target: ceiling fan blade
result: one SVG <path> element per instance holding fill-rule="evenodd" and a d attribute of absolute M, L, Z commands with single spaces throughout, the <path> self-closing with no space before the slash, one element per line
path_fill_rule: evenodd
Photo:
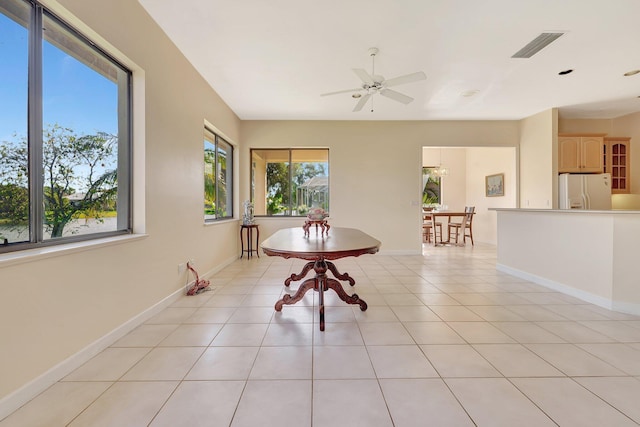
<path fill-rule="evenodd" d="M 360 88 L 349 89 L 332 92 L 326 93 L 321 94 L 320 96 L 327 96 L 345 93 L 357 92 L 363 90 L 363 88 L 359 87 Z"/>
<path fill-rule="evenodd" d="M 389 87 L 409 83 L 426 79 L 426 76 L 424 72 L 421 71 L 401 76 L 386 80 L 384 83 L 384 86 Z"/>
<path fill-rule="evenodd" d="M 404 104 L 408 104 L 412 102 L 414 99 L 408 96 L 398 92 L 388 89 L 383 89 L 379 91 L 380 95 L 384 96 L 393 100 L 400 102 Z"/>
<path fill-rule="evenodd" d="M 374 84 L 374 82 L 373 78 L 366 70 L 362 69 L 352 69 L 355 74 L 366 84 L 370 86 Z"/>
<path fill-rule="evenodd" d="M 355 112 L 362 110 L 362 109 L 371 96 L 371 94 L 369 93 L 360 98 L 358 102 L 352 111 Z"/>

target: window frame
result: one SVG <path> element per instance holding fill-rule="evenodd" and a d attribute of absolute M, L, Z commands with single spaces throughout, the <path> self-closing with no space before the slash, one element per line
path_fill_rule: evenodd
<path fill-rule="evenodd" d="M 0 254 L 99 239 L 133 233 L 133 71 L 116 59 L 100 46 L 36 0 L 16 0 L 15 3 L 23 3 L 29 10 L 29 19 L 25 24 L 28 40 L 27 103 L 27 131 L 29 215 L 29 240 L 5 243 L 0 240 Z M 43 27 L 45 19 L 57 26 L 94 55 L 120 70 L 124 76 L 124 82 L 116 81 L 118 97 L 117 148 L 116 162 L 118 195 L 117 199 L 118 207 L 116 230 L 101 231 L 57 237 L 45 236 L 44 230 L 45 218 L 44 199 L 43 148 L 44 144 L 43 89 L 44 64 L 43 45 L 45 41 L 52 43 L 43 35 Z M 86 62 L 77 58 L 85 67 L 90 65 Z M 5 17 L 12 18 L 3 13 Z"/>
<path fill-rule="evenodd" d="M 209 140 L 214 146 L 215 157 L 214 168 L 218 171 L 218 149 L 220 141 L 229 147 L 226 159 L 226 175 L 229 179 L 225 184 L 227 195 L 226 199 L 227 213 L 225 216 L 211 215 L 204 214 L 204 223 L 211 223 L 225 220 L 234 219 L 234 214 L 234 164 L 235 146 L 217 132 L 212 129 L 212 127 L 205 125 L 204 130 L 204 143 L 208 142 L 207 136 L 213 136 Z M 213 187 L 215 191 L 215 201 L 219 200 L 218 190 L 219 186 L 217 185 L 218 173 L 214 173 L 214 178 Z M 206 191 L 206 184 L 203 190 L 203 195 Z M 204 161 L 205 172 L 206 174 L 206 161 Z"/>
<path fill-rule="evenodd" d="M 250 153 L 249 158 L 250 166 L 249 170 L 250 176 L 249 182 L 250 188 L 249 187 L 250 201 L 254 204 L 254 209 L 259 210 L 256 208 L 255 191 L 255 176 L 254 151 L 282 151 L 288 153 L 287 161 L 289 192 L 289 202 L 285 209 L 285 213 L 280 215 L 269 215 L 265 206 L 265 214 L 255 214 L 256 217 L 269 218 L 288 218 L 305 217 L 306 213 L 301 214 L 297 212 L 297 206 L 292 206 L 293 196 L 293 176 L 292 172 L 294 163 L 301 163 L 295 160 L 294 152 L 301 151 L 322 151 L 326 152 L 326 173 L 327 180 L 326 211 L 329 212 L 330 202 L 330 149 L 327 147 L 305 147 L 301 148 L 281 147 L 273 148 L 250 148 Z M 297 215 L 292 215 L 295 209 Z M 303 162 L 306 163 L 313 163 L 311 162 Z"/>

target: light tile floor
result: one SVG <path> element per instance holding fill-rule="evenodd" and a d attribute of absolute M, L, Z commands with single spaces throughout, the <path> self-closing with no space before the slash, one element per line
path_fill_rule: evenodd
<path fill-rule="evenodd" d="M 273 305 L 286 290 L 282 280 L 301 269 L 302 261 L 265 257 L 237 261 L 211 279 L 216 291 L 184 297 L 104 351 L 1 422 L 0 426 L 276 426 L 281 427 L 374 426 L 616 426 L 639 425 L 640 413 L 640 317 L 613 312 L 496 271 L 495 247 L 478 244 L 474 247 L 426 247 L 424 256 L 367 256 L 337 261 L 338 268 L 358 280 L 354 289 L 370 306 L 365 312 L 343 303 L 329 290 L 326 297 L 326 330 L 320 333 L 313 291 L 298 303 L 275 313 Z"/>

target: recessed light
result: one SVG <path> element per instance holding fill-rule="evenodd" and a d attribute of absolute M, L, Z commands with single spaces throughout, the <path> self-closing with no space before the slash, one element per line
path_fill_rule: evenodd
<path fill-rule="evenodd" d="M 571 73 L 575 70 L 571 69 L 567 69 L 567 70 L 562 71 L 557 74 L 561 75 L 566 75 Z"/>
<path fill-rule="evenodd" d="M 640 73 L 640 69 L 636 69 L 636 70 L 629 71 L 625 73 L 624 72 L 624 76 L 632 76 L 637 74 Z"/>
<path fill-rule="evenodd" d="M 361 97 L 362 95 L 359 93 L 354 93 L 353 95 L 352 93 L 352 98 L 355 98 L 356 99 Z"/>

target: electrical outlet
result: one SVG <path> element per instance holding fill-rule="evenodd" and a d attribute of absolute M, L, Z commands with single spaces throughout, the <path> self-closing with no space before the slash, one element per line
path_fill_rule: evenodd
<path fill-rule="evenodd" d="M 186 263 L 182 263 L 178 264 L 178 273 L 180 274 L 186 271 Z"/>

